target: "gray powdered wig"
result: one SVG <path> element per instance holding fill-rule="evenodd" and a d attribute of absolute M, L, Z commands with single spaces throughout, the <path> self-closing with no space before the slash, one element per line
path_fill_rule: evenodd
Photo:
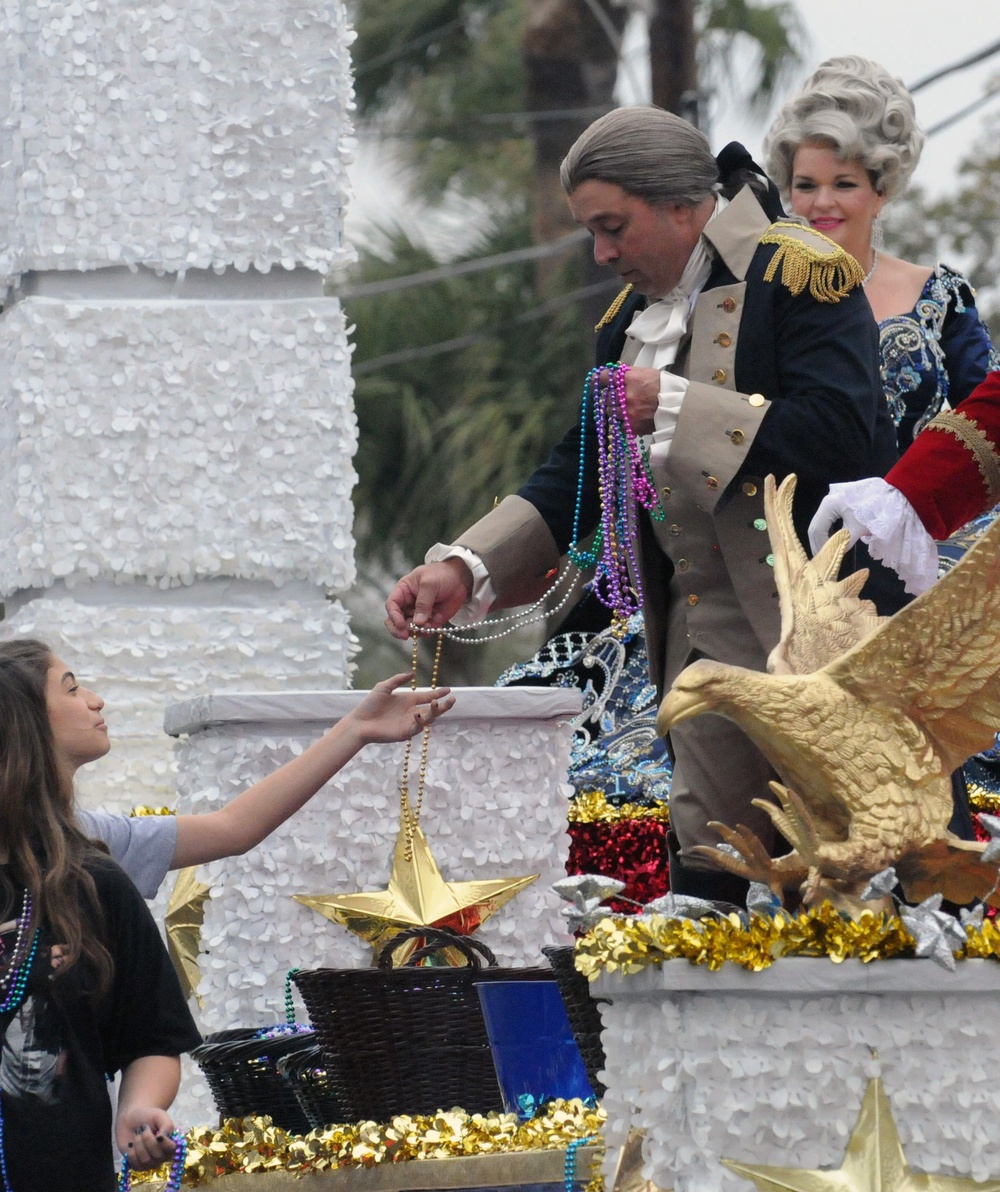
<path fill-rule="evenodd" d="M 705 136 L 682 118 L 655 107 L 636 106 L 616 109 L 595 121 L 574 143 L 561 164 L 561 181 L 566 194 L 572 194 L 584 181 L 597 180 L 618 185 L 628 193 L 651 203 L 672 203 L 695 207 L 715 190 L 719 175 L 718 168 Z"/>

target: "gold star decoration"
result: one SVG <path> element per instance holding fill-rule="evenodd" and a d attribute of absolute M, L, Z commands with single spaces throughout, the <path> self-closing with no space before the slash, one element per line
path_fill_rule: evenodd
<path fill-rule="evenodd" d="M 403 929 L 420 926 L 449 928 L 462 935 L 470 935 L 515 895 L 537 879 L 538 875 L 468 881 L 445 882 L 420 826 L 412 825 L 412 848 L 408 848 L 407 831 L 401 826 L 396 840 L 392 870 L 387 890 L 346 894 L 294 895 L 296 900 L 371 943 L 377 955 L 381 947 Z"/>
<path fill-rule="evenodd" d="M 196 879 L 196 867 L 188 867 L 179 871 L 165 916 L 165 923 L 168 951 L 186 996 L 190 997 L 196 990 L 201 976 L 198 960 L 205 909 L 210 887 Z"/>
<path fill-rule="evenodd" d="M 645 1129 L 632 1126 L 619 1153 L 613 1180 L 612 1192 L 667 1192 L 651 1181 L 642 1175 L 643 1164 L 642 1147 L 646 1133 Z"/>
<path fill-rule="evenodd" d="M 872 1078 L 869 1083 L 841 1168 L 820 1170 L 746 1164 L 727 1159 L 720 1160 L 731 1170 L 745 1176 L 765 1192 L 960 1192 L 964 1190 L 980 1192 L 1000 1192 L 1000 1181 L 976 1182 L 970 1178 L 914 1173 L 907 1165 L 889 1103 L 879 1078 Z"/>

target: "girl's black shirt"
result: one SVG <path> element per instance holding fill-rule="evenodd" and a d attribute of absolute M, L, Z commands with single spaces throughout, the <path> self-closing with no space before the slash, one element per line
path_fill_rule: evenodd
<path fill-rule="evenodd" d="M 113 958 L 114 974 L 109 992 L 99 999 L 86 991 L 94 985 L 93 974 L 82 960 L 63 976 L 53 978 L 50 947 L 55 943 L 43 924 L 22 1007 L 0 1016 L 3 1038 L 0 1073 L 4 1160 L 8 1185 L 18 1192 L 114 1192 L 116 1185 L 112 1153 L 112 1121 L 107 1079 L 139 1058 L 151 1055 L 178 1056 L 201 1041 L 159 932 L 140 894 L 117 864 L 95 851 L 84 866 L 93 878 L 104 917 L 104 941 Z"/>

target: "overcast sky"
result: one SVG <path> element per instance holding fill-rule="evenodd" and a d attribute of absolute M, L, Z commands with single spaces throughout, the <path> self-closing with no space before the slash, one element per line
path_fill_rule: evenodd
<path fill-rule="evenodd" d="M 820 61 L 835 54 L 857 53 L 879 61 L 910 84 L 1000 39 L 1000 0 L 877 0 L 794 0 L 809 36 L 806 63 L 783 98 L 787 98 Z M 363 140 L 353 175 L 356 195 L 348 213 L 347 234 L 358 245 L 370 238 L 372 220 L 414 223 L 412 210 L 396 180 L 397 171 L 386 159 L 386 152 Z M 970 147 L 986 116 L 1000 113 L 1000 93 L 976 113 L 930 138 L 914 178 L 935 194 L 952 190 L 956 164 Z M 958 111 L 980 95 L 991 80 L 1000 78 L 999 54 L 983 64 L 957 73 L 920 91 L 915 97 L 919 121 L 927 128 Z M 756 154 L 770 119 L 751 123 L 742 115 L 739 104 L 723 94 L 716 98 L 710 132 L 715 149 L 732 139 L 741 140 Z M 420 214 L 416 221 L 442 247 L 436 212 Z M 642 65 L 642 48 L 632 36 L 630 60 Z M 457 226 L 454 214 L 443 222 L 446 228 Z M 452 238 L 445 232 L 444 244 Z"/>

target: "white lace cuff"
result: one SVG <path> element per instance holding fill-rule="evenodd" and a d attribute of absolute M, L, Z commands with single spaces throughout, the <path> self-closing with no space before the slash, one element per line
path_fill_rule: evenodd
<path fill-rule="evenodd" d="M 690 380 L 662 370 L 659 394 L 659 403 L 654 415 L 654 431 L 650 439 L 649 455 L 651 464 L 661 463 L 668 457 L 679 416 Z"/>
<path fill-rule="evenodd" d="M 870 478 L 865 480 L 831 485 L 830 495 L 841 505 L 844 524 L 866 544 L 873 557 L 894 570 L 903 581 L 907 592 L 917 596 L 936 581 L 938 574 L 938 556 L 935 544 L 912 506 L 902 493 L 880 478 Z"/>
<path fill-rule="evenodd" d="M 480 557 L 469 549 L 455 545 L 447 545 L 438 543 L 431 547 L 425 555 L 425 563 L 432 563 L 452 558 L 460 558 L 468 566 L 473 576 L 473 587 L 469 598 L 452 618 L 450 623 L 459 626 L 475 625 L 486 617 L 496 599 L 496 593 L 485 565 Z"/>

